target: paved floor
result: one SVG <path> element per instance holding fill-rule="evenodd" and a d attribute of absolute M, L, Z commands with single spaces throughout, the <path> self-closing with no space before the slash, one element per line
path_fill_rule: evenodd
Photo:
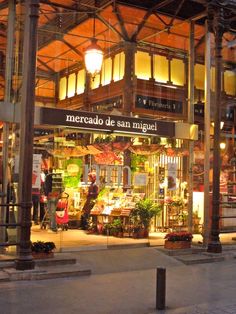
<path fill-rule="evenodd" d="M 150 233 L 149 239 L 133 239 L 132 237 L 128 238 L 119 238 L 111 236 L 96 235 L 92 234 L 87 234 L 86 231 L 75 229 L 71 229 L 64 231 L 59 230 L 56 234 L 54 233 L 50 233 L 46 230 L 42 230 L 39 226 L 33 226 L 31 232 L 31 237 L 32 241 L 42 240 L 43 241 L 53 241 L 56 243 L 58 251 L 62 250 L 65 248 L 75 248 L 78 250 L 82 250 L 101 248 L 105 248 L 116 245 L 120 245 L 143 244 L 149 244 L 152 246 L 163 246 L 165 233 L 156 232 Z M 236 239 L 236 233 L 231 233 L 227 234 L 221 234 L 220 238 L 223 243 L 231 243 L 236 244 L 236 241 L 231 239 Z M 199 234 L 194 234 L 193 243 L 197 244 L 202 242 L 202 236 Z"/>
<path fill-rule="evenodd" d="M 151 314 L 155 313 L 178 314 L 213 314 L 236 313 L 235 293 L 236 289 L 236 277 L 235 266 L 236 260 L 232 257 L 221 262 L 195 265 L 185 265 L 174 257 L 164 254 L 159 248 L 154 247 L 74 252 L 70 255 L 76 257 L 81 265 L 90 267 L 93 275 L 73 278 L 33 281 L 28 281 L 1 283 L 0 288 L 0 300 L 1 308 L 0 313 L 7 314 L 37 314 L 42 313 L 71 314 L 75 313 L 90 314 Z M 165 267 L 167 276 L 166 287 L 166 308 L 163 312 L 155 310 L 156 287 L 156 267 Z"/>

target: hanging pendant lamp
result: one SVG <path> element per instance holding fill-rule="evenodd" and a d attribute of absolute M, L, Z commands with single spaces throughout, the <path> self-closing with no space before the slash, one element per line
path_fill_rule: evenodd
<path fill-rule="evenodd" d="M 86 48 L 84 57 L 85 59 L 85 65 L 87 72 L 91 74 L 92 76 L 93 77 L 101 71 L 103 59 L 103 52 L 101 48 L 97 43 L 97 39 L 95 37 L 95 17 L 94 17 L 93 36 L 92 41 L 91 39 L 91 44 Z"/>

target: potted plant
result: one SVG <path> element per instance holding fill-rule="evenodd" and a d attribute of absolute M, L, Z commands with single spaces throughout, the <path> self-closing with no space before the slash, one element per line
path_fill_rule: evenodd
<path fill-rule="evenodd" d="M 167 249 L 184 249 L 189 248 L 191 247 L 192 237 L 193 239 L 192 233 L 188 232 L 169 232 L 171 233 L 167 233 L 165 237 L 165 242 L 164 247 Z"/>
<path fill-rule="evenodd" d="M 102 234 L 105 235 L 112 235 L 112 224 L 110 223 L 105 223 L 103 226 L 102 230 Z"/>
<path fill-rule="evenodd" d="M 131 220 L 133 224 L 134 237 L 148 237 L 151 221 L 153 217 L 159 215 L 163 209 L 163 204 L 157 203 L 156 204 L 153 200 L 146 198 L 144 198 L 136 203 L 135 208 L 132 210 L 131 215 Z M 141 232 L 142 234 L 141 236 L 136 234 Z"/>
<path fill-rule="evenodd" d="M 112 235 L 119 237 L 123 237 L 123 224 L 120 218 L 116 218 L 116 220 L 115 218 L 111 224 Z"/>
<path fill-rule="evenodd" d="M 31 242 L 31 246 L 32 256 L 35 258 L 47 258 L 55 256 L 53 251 L 56 247 L 54 242 L 47 242 L 41 241 L 37 241 L 35 242 Z"/>

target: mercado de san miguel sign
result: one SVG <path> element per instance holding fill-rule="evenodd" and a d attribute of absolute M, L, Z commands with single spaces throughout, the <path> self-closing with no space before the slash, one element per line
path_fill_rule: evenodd
<path fill-rule="evenodd" d="M 128 134 L 139 134 L 156 136 L 169 137 L 175 137 L 175 122 L 170 122 L 162 121 L 124 116 L 109 115 L 91 112 L 66 110 L 50 108 L 41 108 L 40 119 L 41 124 L 62 126 L 73 127 L 85 130 L 110 132 Z"/>

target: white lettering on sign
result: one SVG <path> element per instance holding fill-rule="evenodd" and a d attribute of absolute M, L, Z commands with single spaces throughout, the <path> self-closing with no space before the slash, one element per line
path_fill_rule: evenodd
<path fill-rule="evenodd" d="M 133 122 L 133 127 L 134 129 L 138 129 L 142 130 L 142 132 L 146 133 L 148 130 L 157 131 L 157 126 L 156 122 L 154 123 L 147 123 L 137 122 Z"/>
<path fill-rule="evenodd" d="M 111 119 L 111 117 L 108 117 L 105 122 L 106 126 L 115 126 L 115 122 L 116 124 L 115 120 Z"/>
<path fill-rule="evenodd" d="M 103 125 L 104 122 L 103 119 L 98 117 L 98 115 L 97 115 L 94 117 L 89 117 L 70 115 L 66 115 L 66 122 L 71 122 L 82 123 L 96 125 Z"/>
<path fill-rule="evenodd" d="M 119 120 L 113 118 L 109 116 L 105 118 L 100 117 L 97 115 L 94 117 L 85 116 L 81 115 L 74 115 L 70 114 L 72 115 L 66 115 L 66 122 L 79 123 L 94 125 L 111 127 L 113 130 L 117 127 L 118 131 L 120 129 L 130 129 L 131 132 L 140 131 L 143 133 L 148 133 L 148 131 L 155 132 L 157 132 L 158 128 L 156 122 L 143 122 L 142 120 L 137 122 L 132 121 L 128 121 L 125 119 L 120 118 Z"/>

